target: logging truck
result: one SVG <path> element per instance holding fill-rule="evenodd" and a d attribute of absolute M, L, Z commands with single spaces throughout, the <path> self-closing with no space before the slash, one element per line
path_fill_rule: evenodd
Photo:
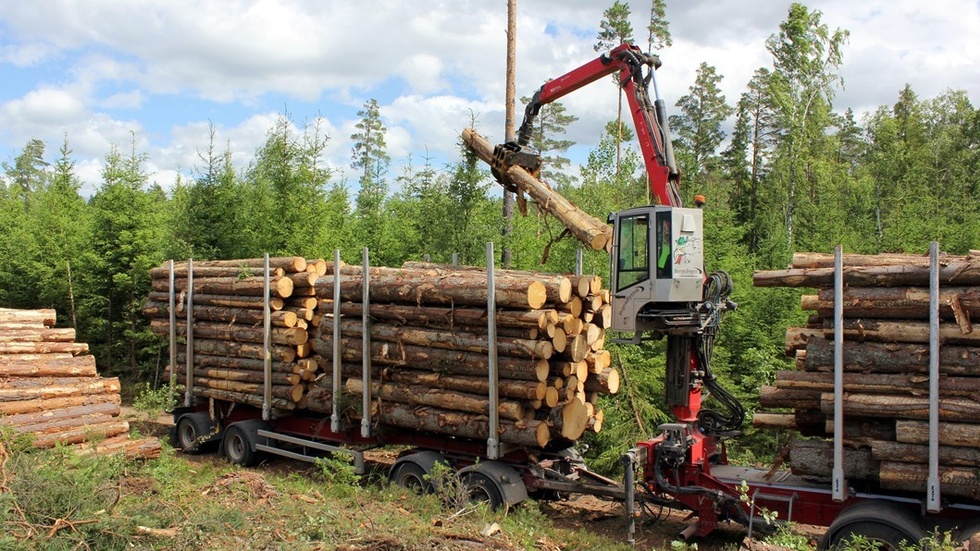
<path fill-rule="evenodd" d="M 494 146 L 470 128 L 462 136 L 506 189 L 530 196 L 588 247 L 611 252 L 608 304 L 594 303 L 592 316 L 605 306 L 599 325 L 636 344 L 647 338 L 666 339 L 666 402 L 675 418 L 623 455 L 624 480 L 612 481 L 590 471 L 572 447 L 581 434 L 602 424 L 590 388 L 614 394 L 619 375 L 600 365 L 579 329 L 544 347 L 514 327 L 547 332 L 561 319 L 574 328 L 583 315 L 561 297 L 563 283 L 530 288 L 527 275 L 495 270 L 491 243 L 484 272 L 453 267 L 420 267 L 410 275 L 371 267 L 366 250 L 362 267 L 342 266 L 338 254 L 317 279 L 277 271 L 285 261 L 265 258 L 249 265 L 262 274 L 223 283 L 197 283 L 192 261 L 159 269 L 149 310 L 171 315 L 157 330 L 170 332 L 172 372 L 185 387 L 184 405 L 174 411 L 174 445 L 189 451 L 214 441 L 231 462 L 250 466 L 265 452 L 308 461 L 322 453 L 348 453 L 362 470 L 364 450 L 385 444 L 407 448 L 390 469 L 391 479 L 404 486 L 426 489 L 435 464 L 449 465 L 475 497 L 496 506 L 516 504 L 527 498 L 589 493 L 625 503 L 628 537 L 632 542 L 638 503 L 654 503 L 690 511 L 694 520 L 681 537 L 706 536 L 723 522 L 743 523 L 751 533 L 767 523 L 759 516 L 828 527 L 820 545 L 826 549 L 858 534 L 894 550 L 939 528 L 965 540 L 980 532 L 980 491 L 975 453 L 979 429 L 962 421 L 976 417 L 974 397 L 949 396 L 949 372 L 980 376 L 975 349 L 968 350 L 966 360 L 944 361 L 941 342 L 940 284 L 978 285 L 960 270 L 942 277 L 937 246 L 914 282 L 929 289 L 924 308 L 930 323 L 896 373 L 916 373 L 913 382 L 899 388 L 907 397 L 886 403 L 868 399 L 861 375 L 876 356 L 847 338 L 867 336 L 873 328 L 845 316 L 846 287 L 863 272 L 845 266 L 840 250 L 818 282 L 791 277 L 782 281 L 828 287 L 815 301 L 827 325 L 801 331 L 797 340 L 814 342 L 813 353 L 796 359 L 803 366 L 830 356 L 816 368 L 817 378 L 784 376 L 784 384 L 808 385 L 805 404 L 775 400 L 772 407 L 797 407 L 795 414 L 760 415 L 757 421 L 832 438 L 808 449 L 822 472 L 797 474 L 788 470 L 729 464 L 725 440 L 737 434 L 746 420 L 742 404 L 719 384 L 711 370 L 712 342 L 725 313 L 734 309 L 728 274 L 704 271 L 701 196 L 693 209 L 682 207 L 663 99 L 650 100 L 648 89 L 660 60 L 626 44 L 542 86 L 529 103 L 516 140 Z M 615 75 L 628 99 L 655 204 L 613 213 L 605 224 L 583 212 L 539 181 L 540 157 L 528 147 L 533 121 L 542 106 L 608 75 Z M 320 317 L 313 344 L 322 370 L 314 390 L 295 392 L 295 385 L 317 369 L 296 368 L 306 337 L 273 319 L 291 285 L 304 290 L 305 307 L 293 307 L 295 313 Z M 210 306 L 260 308 L 263 328 L 244 337 L 255 344 L 228 345 L 218 328 L 207 327 L 197 340 L 198 320 L 226 321 L 231 314 L 207 311 Z M 890 425 L 891 446 L 852 427 L 869 417 Z M 240 261 L 202 265 L 201 282 L 240 270 Z M 218 355 L 258 358 L 239 363 L 238 381 L 218 380 L 217 373 L 228 366 Z M 390 366 L 430 370 L 444 393 Z M 425 333 L 404 321 L 418 315 L 445 329 Z M 866 463 L 852 461 L 854 448 L 869 441 L 872 455 Z M 557 398 L 551 389 L 568 383 L 579 361 L 587 367 Z M 532 391 L 509 388 L 514 380 L 537 381 Z M 250 289 L 242 300 L 221 297 L 233 288 Z M 723 406 L 720 412 L 701 407 L 708 395 Z M 187 352 L 177 354 L 177 333 L 186 338 Z M 541 309 L 553 309 L 555 322 L 541 321 Z M 177 310 L 187 315 L 187 326 L 178 331 Z M 563 363 L 549 360 L 558 347 Z M 586 285 L 586 297 L 603 295 Z"/>

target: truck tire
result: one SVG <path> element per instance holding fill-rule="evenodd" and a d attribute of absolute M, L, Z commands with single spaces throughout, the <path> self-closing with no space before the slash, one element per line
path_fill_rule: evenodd
<path fill-rule="evenodd" d="M 259 462 L 260 454 L 255 448 L 256 440 L 254 432 L 246 427 L 243 427 L 241 423 L 235 423 L 226 428 L 223 434 L 221 447 L 224 455 L 232 464 L 244 467 L 250 467 L 255 465 Z"/>
<path fill-rule="evenodd" d="M 201 453 L 204 450 L 206 442 L 201 439 L 202 436 L 210 434 L 211 430 L 210 423 L 210 419 L 207 413 L 199 412 L 194 413 L 187 413 L 180 417 L 175 425 L 174 431 L 176 444 L 184 453 L 191 454 Z"/>
<path fill-rule="evenodd" d="M 403 488 L 412 490 L 422 494 L 428 493 L 432 493 L 432 486 L 424 469 L 416 463 L 406 462 L 401 464 L 391 478 L 394 483 Z"/>
<path fill-rule="evenodd" d="M 824 550 L 840 547 L 854 536 L 859 536 L 877 543 L 880 551 L 900 551 L 903 543 L 914 546 L 927 535 L 916 515 L 896 504 L 870 501 L 847 508 L 835 519 L 820 542 L 819 549 Z"/>
<path fill-rule="evenodd" d="M 462 483 L 466 491 L 466 495 L 471 503 L 486 503 L 491 510 L 497 510 L 504 506 L 505 504 L 502 492 L 495 482 L 485 475 L 478 473 L 466 473 L 462 479 Z"/>

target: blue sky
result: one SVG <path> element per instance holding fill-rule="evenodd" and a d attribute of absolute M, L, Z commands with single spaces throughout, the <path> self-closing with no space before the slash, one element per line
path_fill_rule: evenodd
<path fill-rule="evenodd" d="M 471 0 L 408 2 L 393 0 L 229 0 L 225 1 L 159 0 L 3 0 L 0 26 L 0 161 L 11 162 L 30 138 L 41 138 L 53 157 L 66 133 L 87 195 L 97 187 L 102 160 L 113 144 L 127 152 L 133 140 L 147 156 L 152 179 L 169 188 L 179 173 L 192 176 L 208 140 L 208 124 L 214 125 L 218 145 L 232 147 L 236 164 L 244 169 L 279 113 L 287 112 L 299 127 L 317 117 L 331 139 L 324 160 L 342 176 L 349 171 L 350 139 L 359 109 L 370 97 L 379 100 L 395 176 L 408 158 L 429 155 L 439 164 L 454 161 L 457 136 L 474 112 L 484 133 L 500 139 L 503 125 L 506 3 Z M 908 0 L 820 0 L 806 3 L 823 14 L 824 23 L 851 31 L 842 72 L 846 83 L 834 105 L 863 113 L 893 101 L 906 82 L 923 98 L 933 97 L 948 88 L 966 89 L 975 105 L 980 99 L 980 62 L 973 59 L 980 48 L 980 4 L 975 0 L 947 0 L 929 3 Z M 660 89 L 669 108 L 687 91 L 702 60 L 716 67 L 729 103 L 734 103 L 755 69 L 771 63 L 763 44 L 785 17 L 790 2 L 771 0 L 666 0 L 675 45 L 661 52 Z M 529 95 L 543 82 L 593 58 L 594 35 L 608 2 L 584 0 L 518 0 L 518 96 Z M 568 130 L 578 158 L 597 141 L 604 123 L 615 116 L 615 90 L 601 81 L 562 100 L 568 111 L 581 119 Z M 650 4 L 633 0 L 633 25 L 641 45 Z"/>

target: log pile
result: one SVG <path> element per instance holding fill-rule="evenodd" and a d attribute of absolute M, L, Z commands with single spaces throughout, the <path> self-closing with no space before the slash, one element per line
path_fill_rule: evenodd
<path fill-rule="evenodd" d="M 56 313 L 52 309 L 22 310 L 0 308 L 0 425 L 11 427 L 15 434 L 29 434 L 35 447 L 50 448 L 58 444 L 74 445 L 81 454 L 109 454 L 122 453 L 131 458 L 154 458 L 159 456 L 161 448 L 157 438 L 130 439 L 128 422 L 119 418 L 121 397 L 119 378 L 102 378 L 96 371 L 95 357 L 89 354 L 87 344 L 75 342 L 75 329 L 54 328 Z"/>
<path fill-rule="evenodd" d="M 370 272 L 370 352 L 362 349 L 362 267 L 343 267 L 341 274 L 341 344 L 345 400 L 354 401 L 364 388 L 361 359 L 368 352 L 372 362 L 371 393 L 375 400 L 371 416 L 384 425 L 485 441 L 489 425 L 487 282 L 485 269 L 408 262 L 400 268 L 372 268 Z M 536 448 L 566 445 L 580 438 L 586 430 L 600 432 L 604 414 L 594 405 L 599 394 L 618 392 L 620 374 L 610 366 L 611 358 L 604 346 L 606 328 L 611 324 L 611 308 L 598 276 L 568 276 L 496 269 L 495 274 L 500 442 Z M 313 344 L 325 374 L 309 394 L 308 409 L 324 413 L 332 412 L 333 320 L 332 312 L 324 314 Z M 319 279 L 316 286 L 322 302 L 334 297 L 333 265 L 328 265 L 328 276 Z"/>
<path fill-rule="evenodd" d="M 195 261 L 193 265 L 193 293 L 188 293 L 188 262 L 174 263 L 176 333 L 182 344 L 186 343 L 188 298 L 192 304 L 193 362 L 193 391 L 196 396 L 226 400 L 258 406 L 263 405 L 265 348 L 264 313 L 265 296 L 264 259 Z M 312 359 L 309 340 L 310 328 L 320 321 L 314 315 L 316 305 L 313 284 L 324 271 L 326 263 L 322 260 L 310 261 L 301 257 L 278 257 L 270 259 L 269 307 L 271 324 L 269 353 L 272 372 L 272 406 L 281 410 L 294 410 L 304 398 L 320 366 Z M 169 264 L 164 264 L 151 270 L 152 291 L 141 309 L 151 319 L 150 330 L 162 337 L 169 337 L 170 326 L 169 303 Z M 168 366 L 167 377 L 176 377 L 181 386 L 187 381 L 187 349 L 181 345 L 175 366 Z"/>
<path fill-rule="evenodd" d="M 486 269 L 408 262 L 401 268 L 371 267 L 369 274 L 370 351 L 363 347 L 363 268 L 341 265 L 340 281 L 342 409 L 351 421 L 361 418 L 360 399 L 365 384 L 370 385 L 373 421 L 384 426 L 482 440 L 489 436 L 487 284 Z M 500 442 L 537 448 L 566 445 L 580 438 L 586 430 L 601 431 L 604 414 L 594 406 L 599 395 L 617 393 L 620 381 L 604 343 L 612 314 L 609 297 L 598 276 L 569 276 L 497 269 L 495 276 L 499 393 Z M 254 282 L 262 259 L 194 262 L 193 325 L 194 395 L 259 406 L 264 402 L 262 286 Z M 291 257 L 270 260 L 277 270 L 269 297 L 272 314 L 272 406 L 281 413 L 303 410 L 320 414 L 332 414 L 334 298 L 334 264 Z M 162 266 L 152 271 L 154 290 L 142 307 L 156 335 L 169 336 L 169 267 Z M 177 335 L 186 336 L 187 264 L 175 264 Z M 172 373 L 180 387 L 186 382 L 186 354 L 180 353 Z M 362 357 L 368 353 L 373 367 L 369 382 L 363 379 Z"/>
<path fill-rule="evenodd" d="M 842 397 L 844 415 L 845 475 L 852 485 L 922 493 L 925 489 L 928 472 L 929 260 L 926 256 L 894 255 L 844 255 L 844 393 Z M 980 391 L 980 332 L 974 331 L 970 320 L 980 314 L 980 255 L 940 257 L 940 437 L 939 459 L 941 491 L 945 494 L 980 499 L 980 453 Z M 786 352 L 796 360 L 796 371 L 778 371 L 774 386 L 761 388 L 760 405 L 765 408 L 790 409 L 792 413 L 758 413 L 754 418 L 754 426 L 794 430 L 805 436 L 830 437 L 834 429 L 833 256 L 798 252 L 790 269 L 755 273 L 756 286 L 813 287 L 819 292 L 801 297 L 802 309 L 813 312 L 806 327 L 787 329 Z M 789 453 L 793 471 L 809 478 L 830 480 L 832 465 L 832 442 L 828 440 L 796 440 Z"/>

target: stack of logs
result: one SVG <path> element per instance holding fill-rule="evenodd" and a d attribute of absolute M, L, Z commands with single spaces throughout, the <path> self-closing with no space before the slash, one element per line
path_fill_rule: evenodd
<path fill-rule="evenodd" d="M 75 342 L 75 330 L 70 328 L 54 328 L 56 313 L 52 309 L 22 310 L 0 308 L 0 425 L 11 427 L 16 434 L 28 434 L 37 448 L 51 448 L 58 444 L 75 445 L 79 454 L 107 454 L 122 453 L 131 458 L 154 458 L 160 455 L 160 443 L 156 438 L 130 439 L 128 422 L 120 419 L 120 384 L 118 378 L 102 378 L 96 371 L 95 357 L 88 354 L 88 344 Z"/>
<path fill-rule="evenodd" d="M 924 492 L 928 472 L 929 366 L 929 257 L 891 254 L 874 256 L 844 255 L 843 331 L 844 411 L 845 475 L 853 485 L 912 492 Z M 940 262 L 940 323 L 939 458 L 941 491 L 946 494 L 980 499 L 980 332 L 973 331 L 970 317 L 980 315 L 980 252 L 966 256 L 942 256 Z M 790 408 L 794 413 L 756 413 L 753 423 L 759 427 L 778 427 L 797 431 L 804 436 L 832 436 L 834 403 L 833 384 L 834 349 L 833 344 L 833 256 L 798 252 L 789 270 L 756 272 L 756 286 L 816 287 L 819 294 L 802 296 L 802 309 L 814 312 L 806 328 L 789 328 L 786 337 L 786 353 L 796 358 L 796 371 L 778 371 L 775 386 L 761 388 L 760 404 L 765 408 Z M 794 472 L 815 479 L 830 479 L 833 453 L 831 441 L 819 439 L 794 441 L 789 456 Z"/>
<path fill-rule="evenodd" d="M 194 395 L 259 406 L 263 405 L 265 348 L 264 311 L 265 297 L 264 258 L 236 260 L 193 261 L 193 293 L 188 293 L 188 262 L 174 263 L 176 333 L 184 343 L 187 335 L 187 298 L 192 302 L 193 388 Z M 323 260 L 308 261 L 301 257 L 270 258 L 269 306 L 271 323 L 270 354 L 272 374 L 272 407 L 283 410 L 296 409 L 303 399 L 319 368 L 312 355 L 309 339 L 310 330 L 319 323 L 314 286 L 316 279 L 325 272 L 326 264 Z M 143 306 L 143 314 L 151 318 L 151 330 L 159 336 L 169 337 L 170 266 L 166 263 L 151 270 L 152 291 Z M 179 347 L 176 369 L 171 366 L 167 373 L 181 384 L 186 383 L 186 347 Z"/>
<path fill-rule="evenodd" d="M 383 425 L 482 440 L 488 438 L 489 412 L 487 289 L 487 269 L 407 262 L 402 268 L 370 268 L 371 395 L 376 398 L 371 415 Z M 620 374 L 610 366 L 610 353 L 604 349 L 605 331 L 611 323 L 611 308 L 598 276 L 568 276 L 511 270 L 495 270 L 495 281 L 500 441 L 534 448 L 573 442 L 587 430 L 601 431 L 603 412 L 594 406 L 599 394 L 618 392 Z M 348 266 L 341 270 L 341 338 L 343 387 L 346 394 L 361 395 L 364 383 L 362 376 L 362 267 Z M 333 316 L 325 314 L 313 344 L 326 374 L 310 392 L 307 408 L 327 414 L 332 410 Z M 335 296 L 331 264 L 327 276 L 319 279 L 316 288 L 321 301 Z"/>
<path fill-rule="evenodd" d="M 388 426 L 483 440 L 487 439 L 489 422 L 487 270 L 408 262 L 402 268 L 370 268 L 370 342 L 372 419 Z M 601 431 L 604 413 L 594 406 L 599 394 L 618 392 L 619 376 L 603 343 L 612 315 L 608 293 L 597 276 L 567 276 L 497 269 L 495 276 L 501 441 L 533 447 L 572 442 L 588 430 Z M 193 394 L 261 407 L 264 393 L 263 294 L 262 259 L 193 262 Z M 272 407 L 278 411 L 305 410 L 322 414 L 332 413 L 333 329 L 333 263 L 288 257 L 270 259 L 272 274 L 269 299 L 272 316 Z M 362 375 L 362 267 L 341 266 L 342 398 L 347 418 L 356 419 L 364 382 Z M 151 270 L 153 290 L 143 308 L 156 335 L 169 336 L 169 265 Z M 175 263 L 177 335 L 186 336 L 187 263 Z M 186 381 L 186 353 L 180 352 L 171 375 L 181 387 Z"/>

